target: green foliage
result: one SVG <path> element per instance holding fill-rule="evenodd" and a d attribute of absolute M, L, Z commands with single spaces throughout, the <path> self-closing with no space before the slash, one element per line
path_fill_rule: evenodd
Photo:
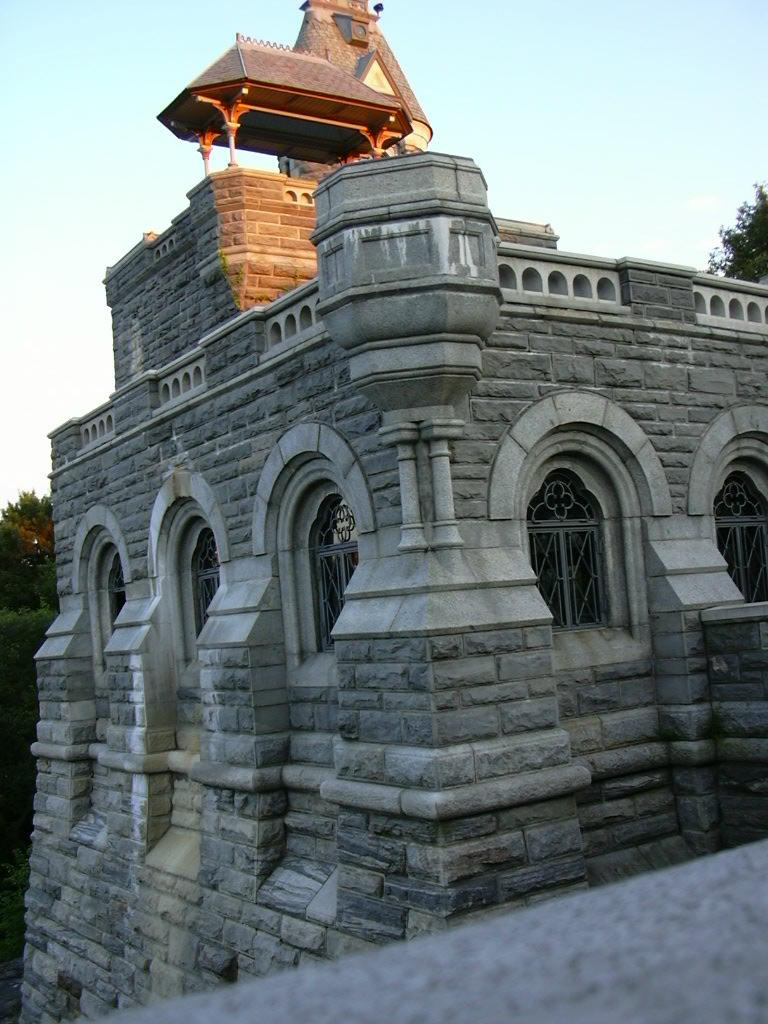
<path fill-rule="evenodd" d="M 35 762 L 29 747 L 34 740 L 38 712 L 34 655 L 43 641 L 46 629 L 55 615 L 56 591 L 51 505 L 49 497 L 38 498 L 34 492 L 22 492 L 17 502 L 9 504 L 0 514 L 0 960 L 18 957 L 23 948 L 24 920 L 23 898 L 28 876 L 27 847 L 31 830 L 35 779 Z"/>
<path fill-rule="evenodd" d="M 0 608 L 19 610 L 57 607 L 51 505 L 49 497 L 38 498 L 33 492 L 21 492 L 18 502 L 9 504 L 0 514 Z"/>
<path fill-rule="evenodd" d="M 46 608 L 33 611 L 17 611 L 0 609 L 0 742 L 0 862 L 10 860 L 15 848 L 28 842 L 31 827 L 32 807 L 35 779 L 35 763 L 29 749 L 35 738 L 35 730 L 38 712 L 34 656 L 54 615 L 53 609 Z"/>
<path fill-rule="evenodd" d="M 0 961 L 14 959 L 22 955 L 24 940 L 24 896 L 29 879 L 28 849 L 20 848 L 15 851 L 11 861 L 0 866 Z"/>
<path fill-rule="evenodd" d="M 768 274 L 768 183 L 761 184 L 755 183 L 755 195 L 753 204 L 746 202 L 739 207 L 735 226 L 731 228 L 720 227 L 720 244 L 709 256 L 709 272 L 755 282 Z"/>

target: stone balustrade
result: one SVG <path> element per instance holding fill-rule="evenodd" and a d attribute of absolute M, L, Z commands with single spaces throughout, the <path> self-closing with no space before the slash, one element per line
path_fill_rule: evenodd
<path fill-rule="evenodd" d="M 153 232 L 145 233 L 143 241 L 152 248 L 154 261 L 157 262 L 173 252 L 176 248 L 177 242 L 176 233 L 173 226 L 164 232 L 158 235 Z"/>
<path fill-rule="evenodd" d="M 266 321 L 265 326 L 266 349 L 270 350 L 283 342 L 303 340 L 317 324 L 316 308 L 318 297 L 318 282 L 314 280 L 305 285 L 292 291 L 271 303 L 265 312 Z"/>
<path fill-rule="evenodd" d="M 540 247 L 501 244 L 499 251 L 499 278 L 505 302 L 541 303 L 561 305 L 596 303 L 616 306 L 621 304 L 621 287 L 614 261 L 595 259 L 574 254 L 547 251 L 544 259 Z"/>
<path fill-rule="evenodd" d="M 284 201 L 299 204 L 305 206 L 310 206 L 314 205 L 314 183 L 311 188 L 300 185 L 301 184 L 291 185 L 287 183 L 284 189 Z M 301 178 L 296 180 L 300 182 Z"/>
<path fill-rule="evenodd" d="M 114 423 L 114 413 L 111 405 L 104 405 L 89 414 L 80 421 L 81 447 L 86 448 L 111 439 L 114 435 L 115 430 Z"/>
<path fill-rule="evenodd" d="M 695 276 L 693 283 L 695 310 L 698 322 L 718 327 L 726 327 L 740 330 L 763 331 L 768 323 L 768 286 L 705 274 Z"/>
<path fill-rule="evenodd" d="M 197 393 L 202 389 L 205 383 L 205 358 L 199 357 L 185 361 L 183 365 L 176 367 L 170 372 L 160 378 L 158 387 L 160 408 L 170 403 L 182 398 L 193 392 Z"/>

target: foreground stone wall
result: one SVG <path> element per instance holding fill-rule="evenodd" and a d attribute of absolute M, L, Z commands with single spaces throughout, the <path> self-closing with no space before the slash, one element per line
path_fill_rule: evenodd
<path fill-rule="evenodd" d="M 39 655 L 38 787 L 28 921 L 24 1021 L 86 1017 L 446 928 L 501 906 L 516 907 L 762 834 L 762 611 L 748 613 L 715 543 L 712 502 L 729 467 L 767 463 L 768 410 L 759 386 L 768 368 L 763 328 L 697 322 L 692 272 L 645 263 L 597 261 L 496 240 L 481 175 L 471 161 L 433 154 L 352 165 L 326 178 L 316 192 L 319 277 L 266 306 L 236 313 L 226 267 L 211 261 L 206 280 L 194 276 L 183 252 L 212 251 L 215 216 L 182 215 L 188 245 L 161 255 L 154 275 L 135 251 L 124 262 L 126 304 L 168 320 L 135 363 L 116 319 L 116 392 L 108 406 L 55 432 L 53 489 L 61 611 Z M 553 469 L 578 475 L 600 506 L 605 608 L 599 628 L 556 630 L 531 568 L 525 516 L 533 496 Z M 317 641 L 313 521 L 328 495 L 340 494 L 355 514 L 359 558 L 328 650 Z M 190 607 L 190 558 L 203 526 L 214 531 L 221 579 L 201 629 Z M 117 556 L 125 579 L 125 604 L 112 622 L 106 570 Z"/>

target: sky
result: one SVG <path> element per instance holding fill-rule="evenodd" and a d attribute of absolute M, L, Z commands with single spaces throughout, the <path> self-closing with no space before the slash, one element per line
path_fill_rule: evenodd
<path fill-rule="evenodd" d="M 474 0 L 386 0 L 381 25 L 434 128 L 433 150 L 473 157 L 486 175 L 491 208 L 497 216 L 552 223 L 562 250 L 611 257 L 634 256 L 705 268 L 720 226 L 733 224 L 739 204 L 752 198 L 752 183 L 768 179 L 768 136 L 766 129 L 768 2 L 763 0 L 569 0 Z M 0 165 L 5 243 L 0 249 L 0 509 L 26 489 L 49 493 L 50 431 L 106 401 L 113 389 L 110 318 L 102 284 L 104 273 L 151 229 L 161 231 L 187 206 L 186 193 L 203 175 L 196 147 L 176 139 L 155 116 L 241 33 L 292 45 L 301 23 L 299 0 L 264 0 L 220 7 L 203 0 L 0 0 L 0 101 L 8 134 Z M 244 156 L 241 162 L 274 169 L 274 159 Z M 224 168 L 226 152 L 216 149 L 211 169 Z"/>

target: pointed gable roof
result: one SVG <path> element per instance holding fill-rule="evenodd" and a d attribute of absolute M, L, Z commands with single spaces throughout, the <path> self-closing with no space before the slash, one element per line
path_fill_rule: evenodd
<path fill-rule="evenodd" d="M 290 48 L 238 35 L 235 44 L 224 53 L 187 87 L 191 91 L 237 83 L 245 80 L 301 91 L 328 94 L 365 104 L 400 106 L 397 100 L 383 99 L 381 94 L 328 61 L 308 53 L 295 51 Z"/>
<path fill-rule="evenodd" d="M 304 4 L 305 16 L 294 48 L 296 52 L 309 53 L 329 61 L 358 78 L 363 78 L 374 56 L 378 60 L 394 90 L 394 94 L 401 99 L 413 119 L 429 125 L 429 121 L 384 35 L 379 28 L 378 19 L 361 8 L 352 12 L 344 5 L 322 0 L 311 0 Z M 334 18 L 334 12 L 338 15 L 343 11 L 345 16 L 358 17 L 367 24 L 368 45 L 361 55 L 360 46 L 347 41 Z"/>

